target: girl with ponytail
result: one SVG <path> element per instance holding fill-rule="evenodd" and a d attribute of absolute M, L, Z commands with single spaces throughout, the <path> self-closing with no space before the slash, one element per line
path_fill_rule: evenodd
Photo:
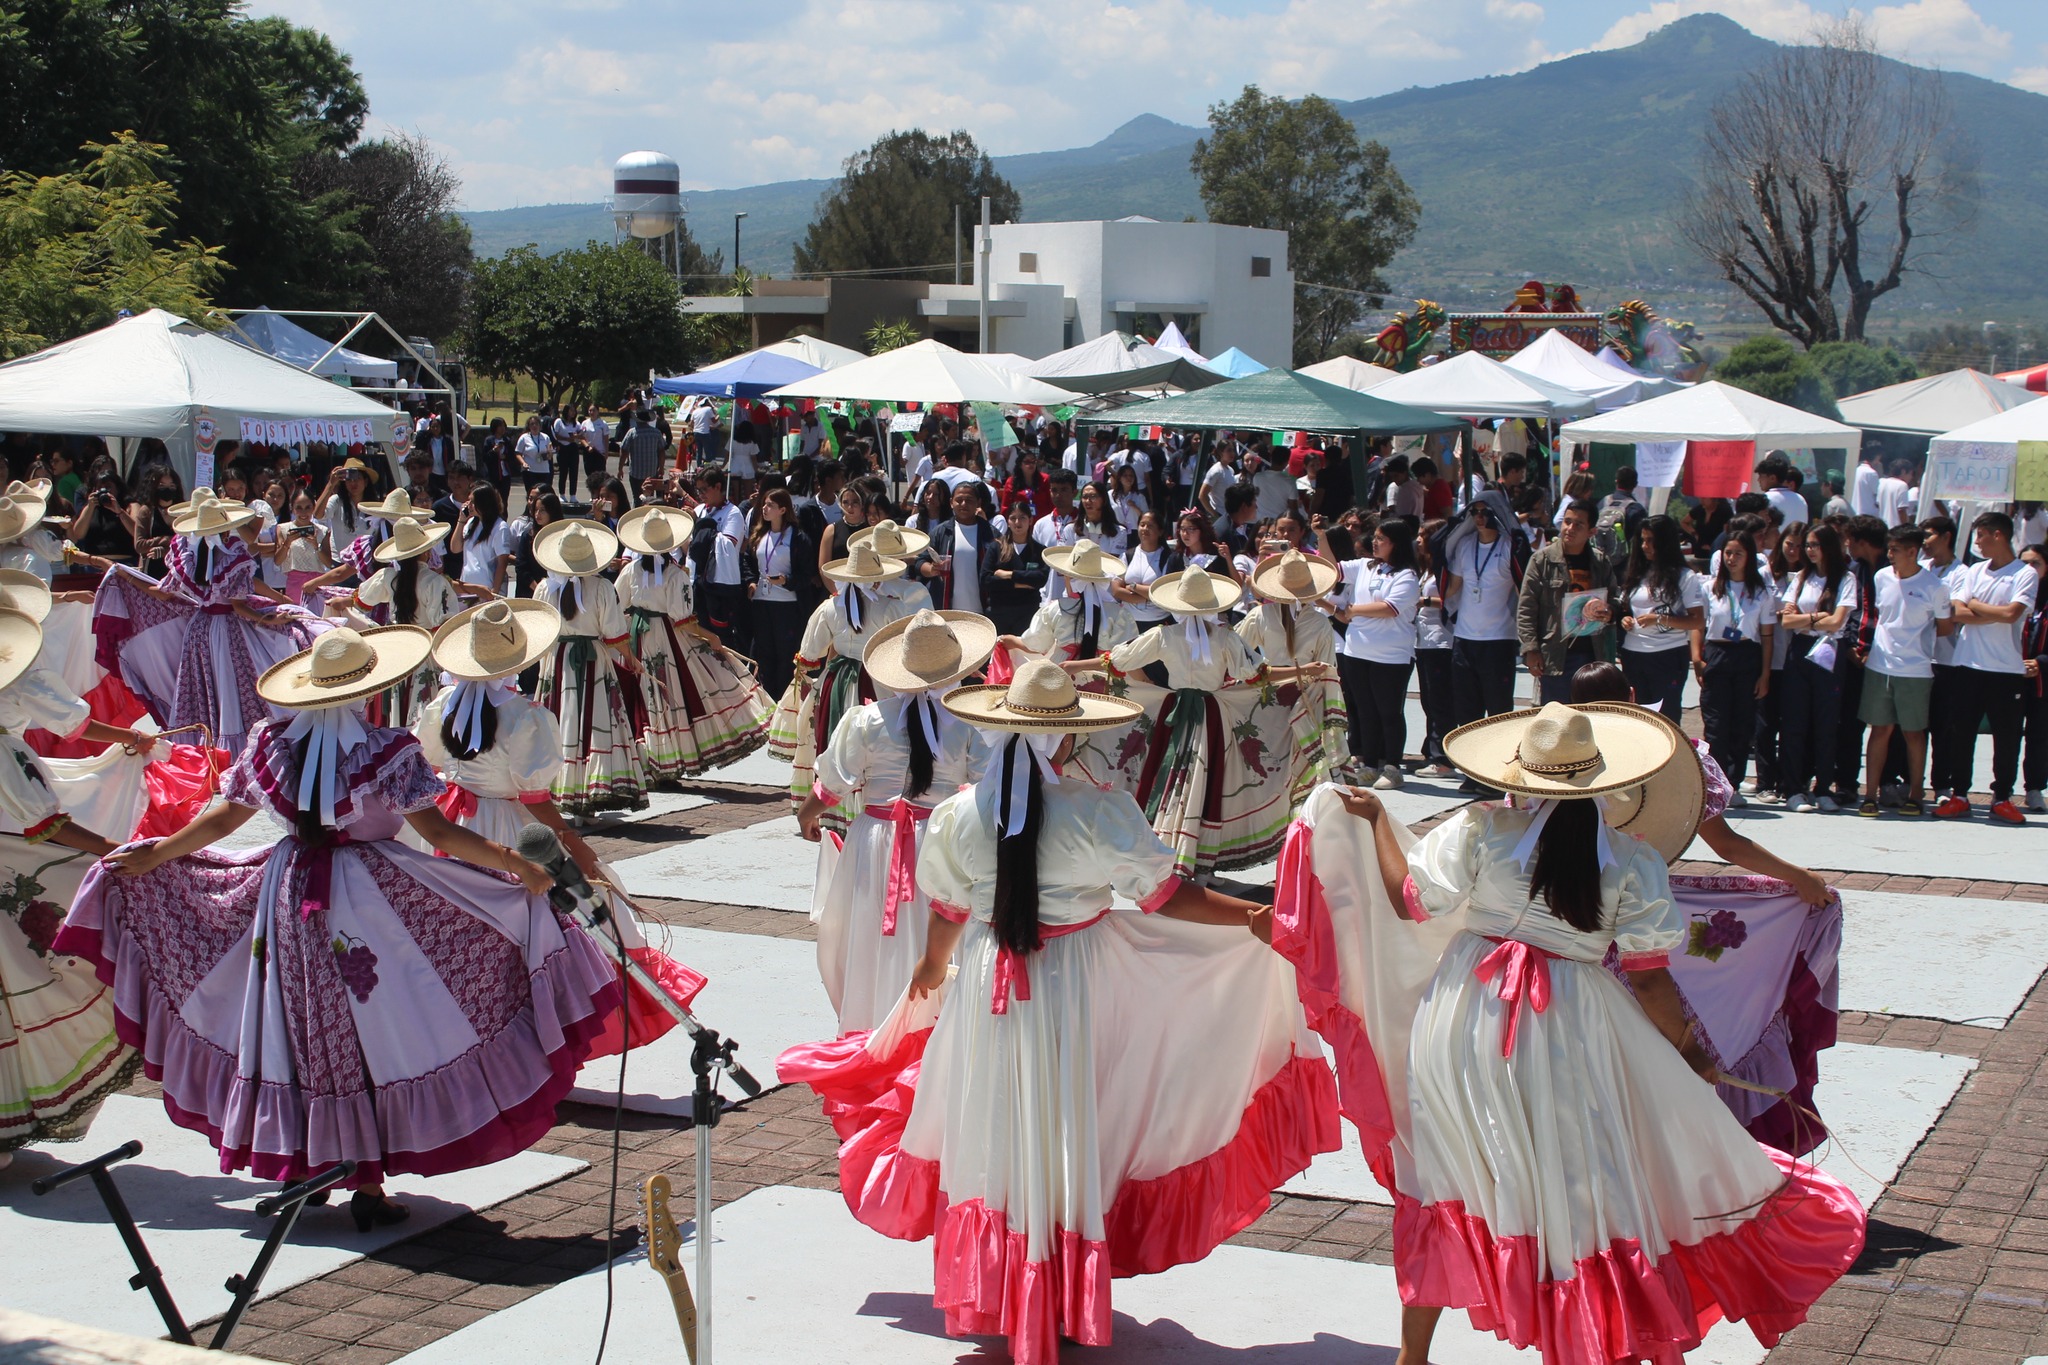
<path fill-rule="evenodd" d="M 378 608 L 383 608 L 391 624 L 414 625 L 432 632 L 463 609 L 454 584 L 428 561 L 429 553 L 451 533 L 447 523 L 424 523 L 407 519 L 396 522 L 391 536 L 376 546 L 371 555 L 379 567 L 354 593 L 353 606 L 374 620 Z M 429 662 L 382 694 L 384 723 L 407 729 L 418 719 L 422 706 L 442 688 L 440 670 Z"/>

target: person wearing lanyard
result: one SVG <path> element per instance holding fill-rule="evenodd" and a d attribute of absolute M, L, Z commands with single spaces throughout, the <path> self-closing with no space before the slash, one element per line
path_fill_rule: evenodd
<path fill-rule="evenodd" d="M 725 468 L 716 464 L 699 466 L 697 478 L 701 506 L 690 552 L 694 570 L 699 621 L 716 634 L 723 645 L 739 654 L 748 654 L 752 647 L 749 605 L 746 593 L 748 563 L 742 553 L 747 535 L 746 517 L 725 497 Z"/>
<path fill-rule="evenodd" d="M 808 535 L 796 525 L 793 501 L 785 489 L 773 489 L 764 495 L 758 514 L 754 552 L 759 576 L 752 588 L 752 610 L 760 685 L 769 696 L 779 698 L 793 677 L 795 656 L 810 609 L 797 592 L 805 576 L 799 565 L 807 565 L 811 576 L 815 576 L 816 550 Z"/>
<path fill-rule="evenodd" d="M 1739 807 L 1746 803 L 1740 793 L 1754 738 L 1758 704 L 1769 692 L 1772 671 L 1765 664 L 1773 647 L 1777 610 L 1777 597 L 1758 569 L 1754 543 L 1746 533 L 1730 534 L 1717 553 L 1716 571 L 1708 592 L 1706 630 L 1692 637 L 1702 719 L 1709 751 L 1735 789 L 1728 804 Z"/>
<path fill-rule="evenodd" d="M 1477 533 L 1465 538 L 1448 553 L 1443 580 L 1443 597 L 1456 604 L 1452 646 L 1453 720 L 1458 725 L 1512 710 L 1518 633 L 1515 620 L 1518 593 L 1513 574 L 1513 548 L 1498 520 L 1497 501 L 1481 501 L 1472 512 Z M 1468 776 L 1460 789 L 1474 795 L 1481 790 Z"/>
<path fill-rule="evenodd" d="M 1620 662 L 1643 704 L 1655 707 L 1676 724 L 1682 718 L 1682 699 L 1692 634 L 1704 628 L 1705 581 L 1685 564 L 1677 520 L 1661 515 L 1648 518 L 1638 532 L 1621 587 L 1623 637 Z"/>

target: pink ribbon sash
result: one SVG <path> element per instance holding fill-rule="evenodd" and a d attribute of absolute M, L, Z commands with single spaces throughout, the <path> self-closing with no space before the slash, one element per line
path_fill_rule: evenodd
<path fill-rule="evenodd" d="M 307 846 L 307 871 L 301 902 L 301 920 L 310 919 L 315 912 L 324 912 L 332 903 L 332 880 L 333 856 L 336 850 L 354 842 L 346 832 L 334 831 L 328 841 Z"/>
<path fill-rule="evenodd" d="M 444 792 L 436 801 L 436 805 L 449 820 L 458 823 L 475 815 L 479 809 L 479 798 L 474 792 L 456 783 L 448 782 Z"/>
<path fill-rule="evenodd" d="M 917 825 L 930 816 L 932 808 L 914 804 L 900 797 L 895 802 L 864 806 L 864 814 L 874 818 L 889 821 L 893 827 L 890 865 L 886 884 L 881 932 L 885 937 L 896 934 L 898 907 L 914 904 L 916 893 Z"/>
<path fill-rule="evenodd" d="M 1491 939 L 1497 946 L 1474 968 L 1474 975 L 1481 981 L 1499 980 L 1497 996 L 1508 1009 L 1502 1037 L 1502 1057 L 1508 1057 L 1512 1051 L 1522 1007 L 1524 1001 L 1540 1014 L 1546 1010 L 1551 998 L 1551 982 L 1547 964 L 1556 954 L 1514 939 Z"/>
<path fill-rule="evenodd" d="M 993 978 L 990 1012 L 994 1015 L 1008 1014 L 1010 1000 L 1027 1003 L 1031 998 L 1028 955 L 1015 953 L 1008 947 L 999 945 Z M 1096 916 L 1086 921 L 1070 925 L 1041 928 L 1041 941 L 1065 936 L 1090 928 L 1109 916 L 1111 910 L 1106 908 Z"/>

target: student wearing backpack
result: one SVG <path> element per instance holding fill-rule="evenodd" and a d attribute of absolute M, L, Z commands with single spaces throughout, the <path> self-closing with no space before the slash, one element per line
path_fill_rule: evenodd
<path fill-rule="evenodd" d="M 1635 467 L 1623 465 L 1617 469 L 1615 477 L 1616 489 L 1599 504 L 1594 517 L 1593 543 L 1611 564 L 1622 564 L 1628 559 L 1642 525 L 1648 514 L 1644 505 L 1634 497 L 1638 479 Z"/>

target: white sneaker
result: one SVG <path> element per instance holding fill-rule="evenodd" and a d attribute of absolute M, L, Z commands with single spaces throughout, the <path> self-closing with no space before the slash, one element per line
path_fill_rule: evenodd
<path fill-rule="evenodd" d="M 1405 776 L 1397 765 L 1390 764 L 1383 767 L 1378 778 L 1374 781 L 1373 786 L 1376 790 L 1393 790 L 1402 788 L 1405 783 Z"/>
<path fill-rule="evenodd" d="M 1815 805 L 1819 813 L 1839 813 L 1840 807 L 1831 796 L 1824 794 L 1817 798 Z"/>
<path fill-rule="evenodd" d="M 1759 790 L 1759 784 L 1756 778 L 1752 777 L 1744 780 L 1740 788 L 1741 794 L 1756 795 Z"/>
<path fill-rule="evenodd" d="M 1744 808 L 1749 804 L 1741 791 L 1732 793 L 1727 804 L 1729 808 Z"/>
<path fill-rule="evenodd" d="M 1446 763 L 1434 763 L 1420 769 L 1417 775 L 1429 777 L 1448 777 L 1457 775 L 1457 769 Z"/>
<path fill-rule="evenodd" d="M 2032 812 L 2039 812 L 2048 811 L 2048 798 L 2044 798 L 2044 791 L 2037 789 L 2026 791 L 2025 798 L 2025 810 Z"/>

